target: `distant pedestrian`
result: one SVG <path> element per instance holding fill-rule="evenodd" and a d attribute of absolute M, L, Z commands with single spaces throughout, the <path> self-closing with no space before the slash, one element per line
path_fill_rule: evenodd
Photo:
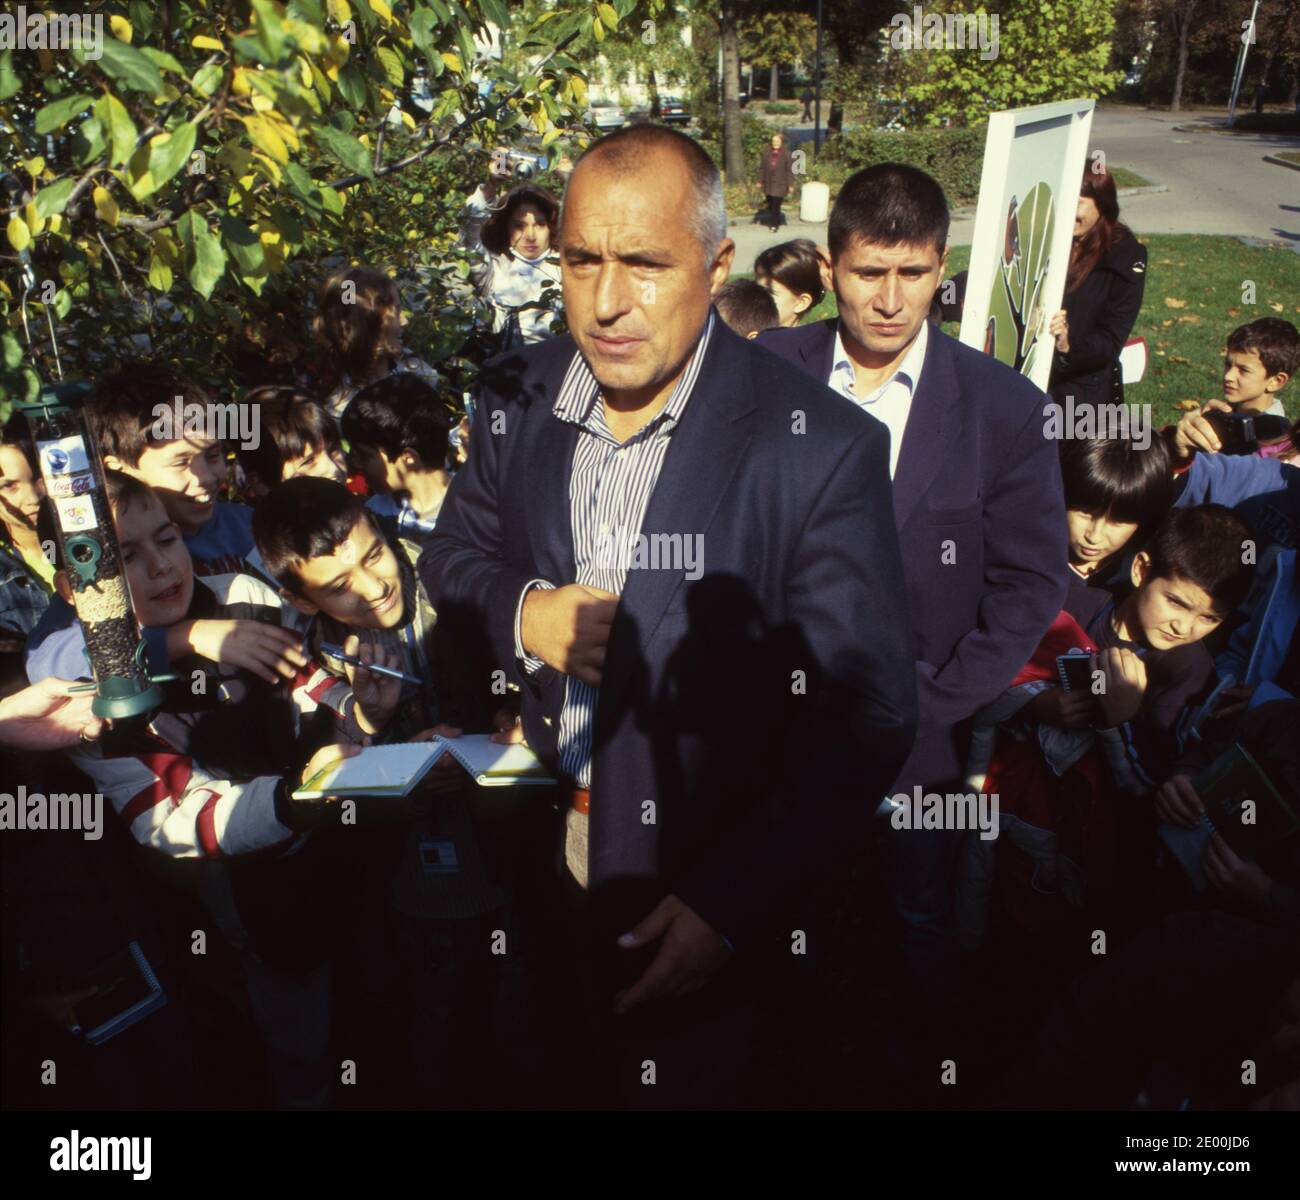
<path fill-rule="evenodd" d="M 759 180 L 766 198 L 767 207 L 763 215 L 763 221 L 771 232 L 776 232 L 782 222 L 781 205 L 793 186 L 793 173 L 790 153 L 785 146 L 783 133 L 779 131 L 772 134 L 769 148 L 763 152 L 760 163 Z"/>
<path fill-rule="evenodd" d="M 805 88 L 800 97 L 803 106 L 803 110 L 801 116 L 801 122 L 807 122 L 812 120 L 813 116 L 811 106 L 814 99 L 814 95 L 810 88 Z"/>

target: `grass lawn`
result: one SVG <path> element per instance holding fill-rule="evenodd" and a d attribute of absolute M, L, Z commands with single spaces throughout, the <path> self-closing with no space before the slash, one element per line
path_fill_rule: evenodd
<path fill-rule="evenodd" d="M 1263 316 L 1278 316 L 1300 325 L 1300 255 L 1286 249 L 1247 246 L 1233 238 L 1197 235 L 1153 235 L 1142 239 L 1148 248 L 1149 262 L 1144 301 L 1132 334 L 1147 339 L 1150 359 L 1144 380 L 1126 389 L 1128 401 L 1151 405 L 1157 426 L 1174 421 L 1181 415 L 1180 401 L 1202 401 L 1219 396 L 1223 348 L 1228 334 L 1238 325 Z M 1290 417 L 1300 416 L 1300 397 L 1295 382 L 1280 393 Z M 949 257 L 950 275 L 968 266 L 969 247 L 953 247 Z M 836 315 L 835 295 L 829 293 L 809 316 L 812 321 Z M 1242 301 L 1249 282 L 1254 283 L 1254 304 Z M 957 336 L 957 324 L 948 324 L 945 331 Z"/>
<path fill-rule="evenodd" d="M 1288 162 L 1300 164 L 1300 151 L 1279 151 L 1274 156 Z"/>

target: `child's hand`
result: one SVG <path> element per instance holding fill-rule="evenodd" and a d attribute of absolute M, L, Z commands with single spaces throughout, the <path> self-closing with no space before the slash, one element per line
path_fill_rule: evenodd
<path fill-rule="evenodd" d="M 378 733 L 391 718 L 399 702 L 402 684 L 400 679 L 374 672 L 344 662 L 345 672 L 354 694 L 358 723 L 364 732 L 372 735 Z M 362 643 L 356 634 L 348 635 L 343 646 L 344 653 L 366 663 L 401 671 L 404 665 L 400 651 L 387 652 L 382 646 L 368 642 Z"/>
<path fill-rule="evenodd" d="M 198 620 L 176 627 L 183 649 L 173 657 L 183 657 L 185 650 L 222 665 L 246 670 L 275 685 L 281 677 L 290 681 L 310 661 L 301 648 L 302 635 L 278 626 L 247 619 L 221 619 L 217 620 Z M 169 636 L 169 649 L 175 649 Z"/>
<path fill-rule="evenodd" d="M 1112 727 L 1134 718 L 1140 709 L 1147 684 L 1146 666 L 1134 651 L 1126 647 L 1113 647 L 1093 656 L 1093 669 L 1102 671 L 1104 687 L 1098 698 L 1104 727 Z"/>
<path fill-rule="evenodd" d="M 1175 775 L 1156 791 L 1154 811 L 1158 819 L 1165 823 L 1191 829 L 1196 828 L 1205 809 L 1189 777 L 1185 775 Z"/>
<path fill-rule="evenodd" d="M 1211 884 L 1242 904 L 1254 909 L 1261 909 L 1267 906 L 1272 882 L 1268 874 L 1255 864 L 1242 859 L 1233 851 L 1219 834 L 1215 832 L 1207 845 L 1202 857 L 1202 866 Z"/>
<path fill-rule="evenodd" d="M 1088 728 L 1097 720 L 1099 715 L 1095 699 L 1090 693 L 1066 690 L 1057 686 L 1051 686 L 1038 694 L 1019 711 L 1031 721 L 1068 729 Z"/>
<path fill-rule="evenodd" d="M 1056 338 L 1056 349 L 1061 353 L 1069 353 L 1068 317 L 1066 311 L 1062 308 L 1052 316 L 1049 323 L 1049 333 Z"/>
<path fill-rule="evenodd" d="M 1215 399 L 1209 401 L 1204 409 L 1187 413 L 1179 421 L 1175 429 L 1175 450 L 1180 459 L 1189 458 L 1199 450 L 1206 453 L 1217 453 L 1221 448 L 1221 442 L 1213 426 L 1203 414 L 1212 410 L 1231 412 L 1233 407 L 1224 401 Z"/>

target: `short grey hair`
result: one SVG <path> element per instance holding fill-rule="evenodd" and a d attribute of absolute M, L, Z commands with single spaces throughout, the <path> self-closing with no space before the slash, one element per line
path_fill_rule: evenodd
<path fill-rule="evenodd" d="M 704 250 L 706 267 L 711 266 L 727 230 L 726 202 L 721 174 L 710 156 L 694 139 L 676 129 L 647 123 L 626 126 L 596 141 L 584 151 L 575 164 L 574 171 L 589 157 L 599 157 L 604 164 L 621 173 L 628 171 L 642 161 L 647 150 L 666 149 L 676 154 L 687 169 L 694 187 L 696 200 L 688 219 L 689 230 Z"/>

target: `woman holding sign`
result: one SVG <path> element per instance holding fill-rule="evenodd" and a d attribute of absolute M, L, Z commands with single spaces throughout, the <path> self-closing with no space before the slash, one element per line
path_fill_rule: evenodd
<path fill-rule="evenodd" d="M 1077 206 L 1074 235 L 1062 308 L 1052 317 L 1049 328 L 1057 340 L 1048 391 L 1063 406 L 1071 396 L 1075 409 L 1124 401 L 1119 355 L 1132 330 L 1143 299 L 1148 251 L 1121 222 L 1114 179 L 1099 158 L 1092 160 L 1085 173 Z"/>

